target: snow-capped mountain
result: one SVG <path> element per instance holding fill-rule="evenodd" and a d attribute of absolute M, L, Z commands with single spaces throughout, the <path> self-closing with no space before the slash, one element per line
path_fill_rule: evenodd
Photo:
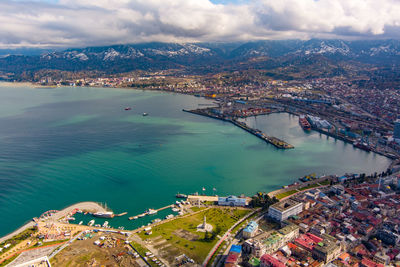
<path fill-rule="evenodd" d="M 246 68 L 264 68 L 277 67 L 281 64 L 286 65 L 313 64 L 317 62 L 329 61 L 331 65 L 341 61 L 349 61 L 372 64 L 388 65 L 399 64 L 400 60 L 400 41 L 396 40 L 351 41 L 339 40 L 325 40 L 313 39 L 308 41 L 296 40 L 290 40 L 278 41 L 274 40 L 230 43 L 146 43 L 70 49 L 64 51 L 48 52 L 41 55 L 12 55 L 0 57 L 0 72 L 14 73 L 33 72 L 44 69 L 64 70 L 69 71 L 96 70 L 115 73 L 130 71 L 137 69 L 148 69 L 152 70 L 174 68 L 200 69 L 204 71 L 210 70 L 215 67 L 222 69 L 236 69 L 246 66 Z M 259 60 L 249 60 L 256 58 Z"/>

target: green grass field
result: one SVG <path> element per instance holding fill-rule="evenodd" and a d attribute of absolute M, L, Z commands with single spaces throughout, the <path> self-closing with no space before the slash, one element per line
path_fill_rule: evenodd
<path fill-rule="evenodd" d="M 149 252 L 149 250 L 142 247 L 139 243 L 132 241 L 131 240 L 131 244 L 141 256 L 145 257 L 145 253 L 148 252 Z M 147 261 L 151 264 L 150 265 L 154 267 L 158 267 L 158 265 L 150 260 L 149 261 Z"/>
<path fill-rule="evenodd" d="M 286 197 L 291 195 L 299 191 L 295 190 L 289 190 L 291 191 L 287 191 L 279 194 L 275 196 L 278 200 L 279 200 Z"/>
<path fill-rule="evenodd" d="M 5 241 L 0 244 L 0 247 L 4 247 L 6 244 L 10 244 L 11 246 L 3 250 L 0 254 L 4 253 L 10 250 L 16 246 L 16 245 L 24 240 L 28 239 L 31 235 L 37 232 L 36 228 L 29 228 Z"/>
<path fill-rule="evenodd" d="M 10 258 L 6 260 L 1 263 L 0 262 L 0 267 L 6 266 L 7 265 L 17 258 L 19 255 L 20 254 L 16 254 Z"/>
<path fill-rule="evenodd" d="M 329 185 L 331 182 L 329 180 L 325 180 L 321 182 L 318 184 L 325 185 Z"/>
<path fill-rule="evenodd" d="M 144 240 L 154 238 L 160 236 L 174 247 L 178 248 L 180 252 L 184 253 L 195 260 L 196 262 L 201 263 L 218 240 L 217 236 L 220 235 L 222 236 L 232 225 L 251 211 L 246 209 L 224 208 L 211 208 L 183 218 L 178 218 L 169 222 L 160 225 L 153 228 L 151 235 L 147 235 L 143 232 L 138 235 Z M 197 232 L 197 226 L 203 222 L 203 217 L 206 216 L 207 222 L 213 226 L 213 232 L 209 233 Z"/>
<path fill-rule="evenodd" d="M 315 184 L 310 184 L 310 185 L 300 188 L 299 191 L 302 191 L 313 188 L 320 186 L 321 185 Z"/>

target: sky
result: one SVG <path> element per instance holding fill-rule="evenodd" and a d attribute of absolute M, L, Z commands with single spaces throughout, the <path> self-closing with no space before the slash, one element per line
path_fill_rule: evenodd
<path fill-rule="evenodd" d="M 387 38 L 400 39 L 400 0 L 0 0 L 0 49 L 27 47 L 31 48 L 70 47 L 79 47 L 156 41 L 161 42 L 221 42 L 282 39 L 338 38 L 343 39 L 380 39 Z"/>

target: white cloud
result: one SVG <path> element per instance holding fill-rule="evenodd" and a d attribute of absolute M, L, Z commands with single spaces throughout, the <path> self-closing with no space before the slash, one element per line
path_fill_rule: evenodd
<path fill-rule="evenodd" d="M 214 4 L 208 0 L 71 0 L 60 0 L 56 3 L 27 0 L 23 1 L 1 0 L 0 5 L 0 47 L 37 46 L 80 46 L 153 41 L 174 42 L 213 41 L 227 41 L 257 39 L 277 39 L 322 37 L 355 38 L 399 38 L 400 18 L 400 0 L 255 0 L 238 4 Z"/>

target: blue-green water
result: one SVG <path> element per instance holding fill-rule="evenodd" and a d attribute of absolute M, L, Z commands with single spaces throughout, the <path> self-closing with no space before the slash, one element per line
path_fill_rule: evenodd
<path fill-rule="evenodd" d="M 297 118 L 284 113 L 246 119 L 249 123 L 296 146 L 295 150 L 278 150 L 246 132 L 228 123 L 183 112 L 182 108 L 197 108 L 199 103 L 208 103 L 205 99 L 184 95 L 123 89 L 97 88 L 69 88 L 39 89 L 0 85 L 0 215 L 0 236 L 17 228 L 30 219 L 49 209 L 61 209 L 71 204 L 82 201 L 95 201 L 105 203 L 117 213 L 127 211 L 129 215 L 110 221 L 111 226 L 134 227 L 144 222 L 130 222 L 126 217 L 138 214 L 149 208 L 157 208 L 173 203 L 176 192 L 187 193 L 199 191 L 204 186 L 209 194 L 214 186 L 219 194 L 252 194 L 258 191 L 269 191 L 292 182 L 301 176 L 314 172 L 318 174 L 342 174 L 348 172 L 364 172 L 369 173 L 386 169 L 390 161 L 381 156 L 355 149 L 350 145 L 316 133 L 306 133 L 299 127 Z M 132 106 L 132 111 L 124 111 L 125 106 Z M 146 111 L 150 116 L 141 116 Z"/>

